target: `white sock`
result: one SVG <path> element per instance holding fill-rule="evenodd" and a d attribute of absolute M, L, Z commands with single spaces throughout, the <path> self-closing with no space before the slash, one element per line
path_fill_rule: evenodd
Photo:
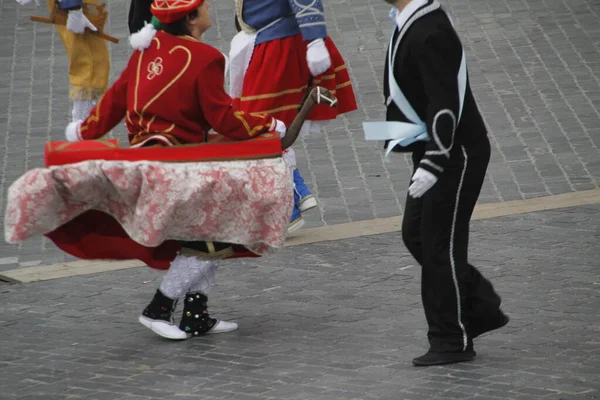
<path fill-rule="evenodd" d="M 197 282 L 188 289 L 188 292 L 194 293 L 201 292 L 207 296 L 211 289 L 215 279 L 216 271 L 219 265 L 217 261 L 201 261 L 206 263 L 205 274 L 201 276 Z"/>
<path fill-rule="evenodd" d="M 289 149 L 283 151 L 282 156 L 287 165 L 290 169 L 293 173 L 293 171 L 296 167 L 296 155 L 294 149 L 290 147 Z"/>

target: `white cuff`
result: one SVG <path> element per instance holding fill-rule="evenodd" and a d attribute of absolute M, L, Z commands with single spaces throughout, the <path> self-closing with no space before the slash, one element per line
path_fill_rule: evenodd
<path fill-rule="evenodd" d="M 80 141 L 83 140 L 80 133 L 80 128 L 83 121 L 79 120 L 79 121 L 72 122 L 68 125 L 66 129 L 65 134 L 67 141 L 72 142 Z"/>
<path fill-rule="evenodd" d="M 308 44 L 306 57 L 308 66 L 310 71 L 313 76 L 317 76 L 325 72 L 330 68 L 332 63 L 330 55 L 323 39 L 316 39 Z"/>
<path fill-rule="evenodd" d="M 307 44 L 307 48 L 309 48 L 316 45 L 316 46 L 320 47 L 325 45 L 324 42 L 323 38 L 318 38 L 313 40 Z"/>
<path fill-rule="evenodd" d="M 274 118 L 275 123 L 274 126 L 275 126 L 273 130 L 279 133 L 282 138 L 284 137 L 287 131 L 287 129 L 286 124 L 279 120 Z"/>

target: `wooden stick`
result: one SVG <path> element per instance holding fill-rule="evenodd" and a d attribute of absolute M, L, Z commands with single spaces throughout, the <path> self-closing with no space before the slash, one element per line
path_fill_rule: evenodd
<path fill-rule="evenodd" d="M 311 89 L 308 96 L 304 100 L 303 104 L 301 104 L 300 109 L 291 124 L 287 128 L 286 134 L 281 140 L 282 146 L 282 150 L 285 150 L 292 146 L 299 135 L 303 124 L 314 106 L 318 104 L 326 104 L 333 108 L 337 107 L 337 99 L 330 91 L 322 87 L 317 86 Z"/>
<path fill-rule="evenodd" d="M 87 31 L 93 34 L 97 35 L 101 38 L 116 44 L 118 44 L 120 40 L 112 36 L 105 34 L 102 32 L 89 30 L 89 28 L 86 28 Z M 53 20 L 45 17 L 31 16 L 30 18 L 32 21 L 52 24 L 56 25 L 60 25 L 64 26 L 64 25 Z"/>

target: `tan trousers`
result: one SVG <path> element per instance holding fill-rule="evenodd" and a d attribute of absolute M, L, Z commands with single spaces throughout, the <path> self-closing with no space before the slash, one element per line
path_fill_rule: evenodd
<path fill-rule="evenodd" d="M 61 38 L 69 59 L 69 70 L 70 92 L 69 97 L 73 100 L 95 100 L 101 97 L 108 85 L 110 66 L 110 58 L 107 44 L 105 40 L 87 31 L 82 34 L 76 34 L 70 31 L 64 26 L 56 25 L 56 28 Z M 48 0 L 48 5 L 50 11 L 52 9 L 57 0 Z"/>

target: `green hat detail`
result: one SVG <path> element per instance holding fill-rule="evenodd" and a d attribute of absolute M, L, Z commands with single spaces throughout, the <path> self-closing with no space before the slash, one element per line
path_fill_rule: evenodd
<path fill-rule="evenodd" d="M 154 16 L 153 15 L 151 22 L 151 23 L 154 27 L 156 30 L 160 30 L 162 27 L 162 25 L 160 21 Z"/>

